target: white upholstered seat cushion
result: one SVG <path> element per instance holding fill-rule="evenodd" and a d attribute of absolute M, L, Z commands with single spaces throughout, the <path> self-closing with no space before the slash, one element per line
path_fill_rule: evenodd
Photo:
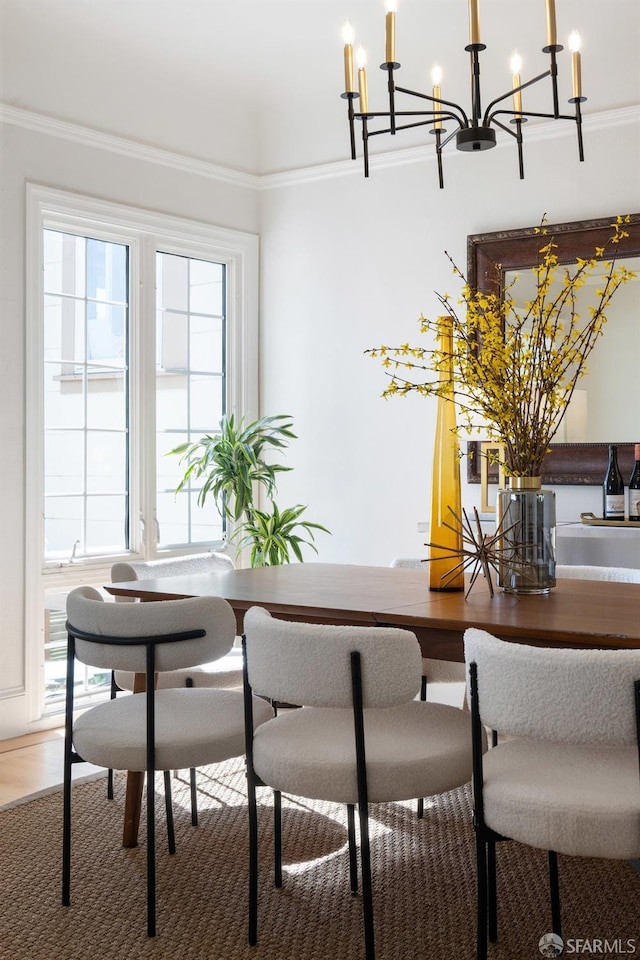
<path fill-rule="evenodd" d="M 365 710 L 365 734 L 368 792 L 370 802 L 400 801 L 439 793 L 457 787 L 472 777 L 470 714 L 448 705 L 412 701 L 398 706 Z M 254 738 L 254 768 L 258 776 L 274 788 L 289 794 L 343 803 L 357 803 L 353 712 L 350 708 L 305 708 L 282 713 L 257 729 Z"/>
<path fill-rule="evenodd" d="M 159 770 L 195 767 L 242 755 L 245 751 L 243 694 L 237 690 L 167 689 L 157 691 L 155 699 L 155 726 L 156 742 L 155 767 Z M 141 771 L 146 769 L 146 694 L 137 694 L 111 700 L 92 708 L 75 720 L 73 737 L 75 749 L 84 760 L 108 768 Z M 264 701 L 254 697 L 254 726 L 272 717 L 272 708 Z"/>
<path fill-rule="evenodd" d="M 582 745 L 514 739 L 506 741 L 484 754 L 484 811 L 486 824 L 501 834 L 534 847 L 565 854 L 618 859 L 632 859 L 640 856 L 640 782 L 638 770 L 638 752 L 635 746 Z"/>

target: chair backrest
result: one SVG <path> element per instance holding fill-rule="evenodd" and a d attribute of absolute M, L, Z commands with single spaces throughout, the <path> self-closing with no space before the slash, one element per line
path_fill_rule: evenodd
<path fill-rule="evenodd" d="M 236 631 L 235 615 L 227 601 L 218 597 L 207 597 L 124 605 L 105 603 L 97 590 L 87 585 L 72 590 L 67 599 L 67 617 L 69 625 L 77 630 L 106 638 L 104 643 L 76 640 L 76 658 L 93 667 L 141 672 L 146 671 L 146 648 L 140 644 L 109 644 L 108 638 L 128 638 L 134 641 L 143 637 L 166 636 L 199 629 L 205 630 L 205 636 L 201 638 L 157 645 L 155 656 L 155 670 L 168 671 L 192 666 L 218 659 L 228 653 L 233 644 Z"/>
<path fill-rule="evenodd" d="M 467 629 L 464 639 L 467 674 L 471 663 L 477 663 L 478 699 L 482 723 L 498 732 L 528 738 L 579 743 L 608 744 L 632 744 L 637 740 L 634 692 L 634 682 L 640 679 L 640 650 L 583 650 L 537 647 L 501 640 L 481 630 Z"/>
<path fill-rule="evenodd" d="M 632 568 L 585 565 L 556 565 L 556 578 L 629 582 L 640 583 L 640 569 Z"/>
<path fill-rule="evenodd" d="M 150 561 L 117 562 L 112 565 L 111 572 L 112 582 L 125 582 L 139 580 L 156 579 L 164 577 L 197 574 L 211 572 L 221 572 L 234 569 L 233 561 L 224 554 L 209 553 Z"/>
<path fill-rule="evenodd" d="M 403 629 L 392 628 L 342 626 L 291 622 L 275 619 L 264 608 L 254 607 L 245 614 L 244 623 L 246 642 L 248 680 L 254 692 L 275 700 L 309 706 L 352 707 L 351 652 L 358 651 L 361 656 L 364 707 L 389 706 L 412 700 L 420 688 L 422 657 L 415 634 Z"/>
<path fill-rule="evenodd" d="M 390 563 L 390 567 L 394 568 L 413 569 L 420 569 L 426 572 L 428 571 L 428 563 L 424 560 L 417 558 L 396 558 Z"/>

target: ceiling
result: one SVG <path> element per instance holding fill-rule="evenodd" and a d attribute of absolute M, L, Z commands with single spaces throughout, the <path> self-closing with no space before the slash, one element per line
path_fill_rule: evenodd
<path fill-rule="evenodd" d="M 348 17 L 369 54 L 370 109 L 382 109 L 386 80 L 377 65 L 384 59 L 384 0 L 0 0 L 2 99 L 5 103 L 254 173 L 286 170 L 348 158 L 346 106 L 339 96 L 344 86 L 341 27 Z M 576 26 L 583 35 L 583 87 L 587 97 L 584 114 L 640 103 L 640 4 L 635 0 L 555 0 L 560 42 Z M 396 82 L 428 93 L 430 68 L 437 59 L 444 71 L 443 95 L 468 106 L 467 0 L 399 0 L 397 19 L 397 57 L 403 65 Z M 484 103 L 510 88 L 509 58 L 515 46 L 524 58 L 523 79 L 547 70 L 548 58 L 539 51 L 546 41 L 544 0 L 481 0 L 482 39 L 488 46 L 481 60 Z M 561 102 L 571 96 L 569 53 L 559 59 Z M 548 109 L 548 97 L 536 88 L 526 93 L 535 109 Z M 397 146 L 412 145 L 425 135 L 413 133 L 397 139 Z M 391 138 L 380 137 L 376 146 L 389 151 Z"/>

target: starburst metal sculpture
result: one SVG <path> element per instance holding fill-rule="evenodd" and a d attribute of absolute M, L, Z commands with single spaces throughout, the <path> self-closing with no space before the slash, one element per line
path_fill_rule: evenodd
<path fill-rule="evenodd" d="M 463 507 L 461 518 L 451 507 L 447 508 L 452 517 L 452 523 L 444 522 L 444 526 L 461 536 L 463 546 L 458 550 L 452 550 L 447 546 L 434 543 L 425 543 L 427 547 L 449 552 L 443 554 L 439 552 L 438 559 L 460 558 L 458 563 L 442 578 L 443 588 L 461 572 L 471 571 L 470 583 L 465 593 L 466 600 L 480 573 L 484 575 L 491 597 L 495 596 L 492 578 L 492 571 L 498 576 L 500 564 L 508 564 L 509 568 L 534 581 L 534 565 L 517 556 L 516 550 L 527 545 L 517 544 L 507 539 L 509 533 L 518 526 L 520 520 L 505 526 L 506 514 L 502 519 L 493 533 L 487 534 L 482 531 L 478 510 L 474 507 L 475 530 Z"/>

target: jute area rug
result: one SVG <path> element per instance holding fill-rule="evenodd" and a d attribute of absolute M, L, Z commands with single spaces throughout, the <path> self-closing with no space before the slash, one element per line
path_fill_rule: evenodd
<path fill-rule="evenodd" d="M 104 778 L 73 787 L 72 906 L 63 909 L 60 902 L 61 791 L 0 813 L 0 957 L 4 960 L 132 960 L 360 960 L 363 956 L 361 898 L 349 894 L 344 807 L 284 797 L 284 887 L 278 891 L 272 884 L 271 792 L 261 789 L 261 869 L 258 946 L 247 945 L 247 824 L 243 764 L 237 760 L 198 772 L 200 825 L 191 827 L 186 779 L 174 779 L 177 855 L 167 855 L 162 807 L 158 814 L 158 936 L 150 941 L 146 935 L 144 822 L 138 849 L 121 848 L 125 777 L 116 774 L 116 799 L 108 802 Z M 469 793 L 465 787 L 426 803 L 424 821 L 417 820 L 414 803 L 372 806 L 371 816 L 377 960 L 473 960 L 475 929 L 475 876 Z M 640 954 L 640 876 L 628 863 L 560 858 L 565 938 L 635 939 Z M 550 929 L 545 854 L 505 842 L 499 847 L 500 942 L 490 948 L 490 960 L 540 958 L 538 942 Z"/>

